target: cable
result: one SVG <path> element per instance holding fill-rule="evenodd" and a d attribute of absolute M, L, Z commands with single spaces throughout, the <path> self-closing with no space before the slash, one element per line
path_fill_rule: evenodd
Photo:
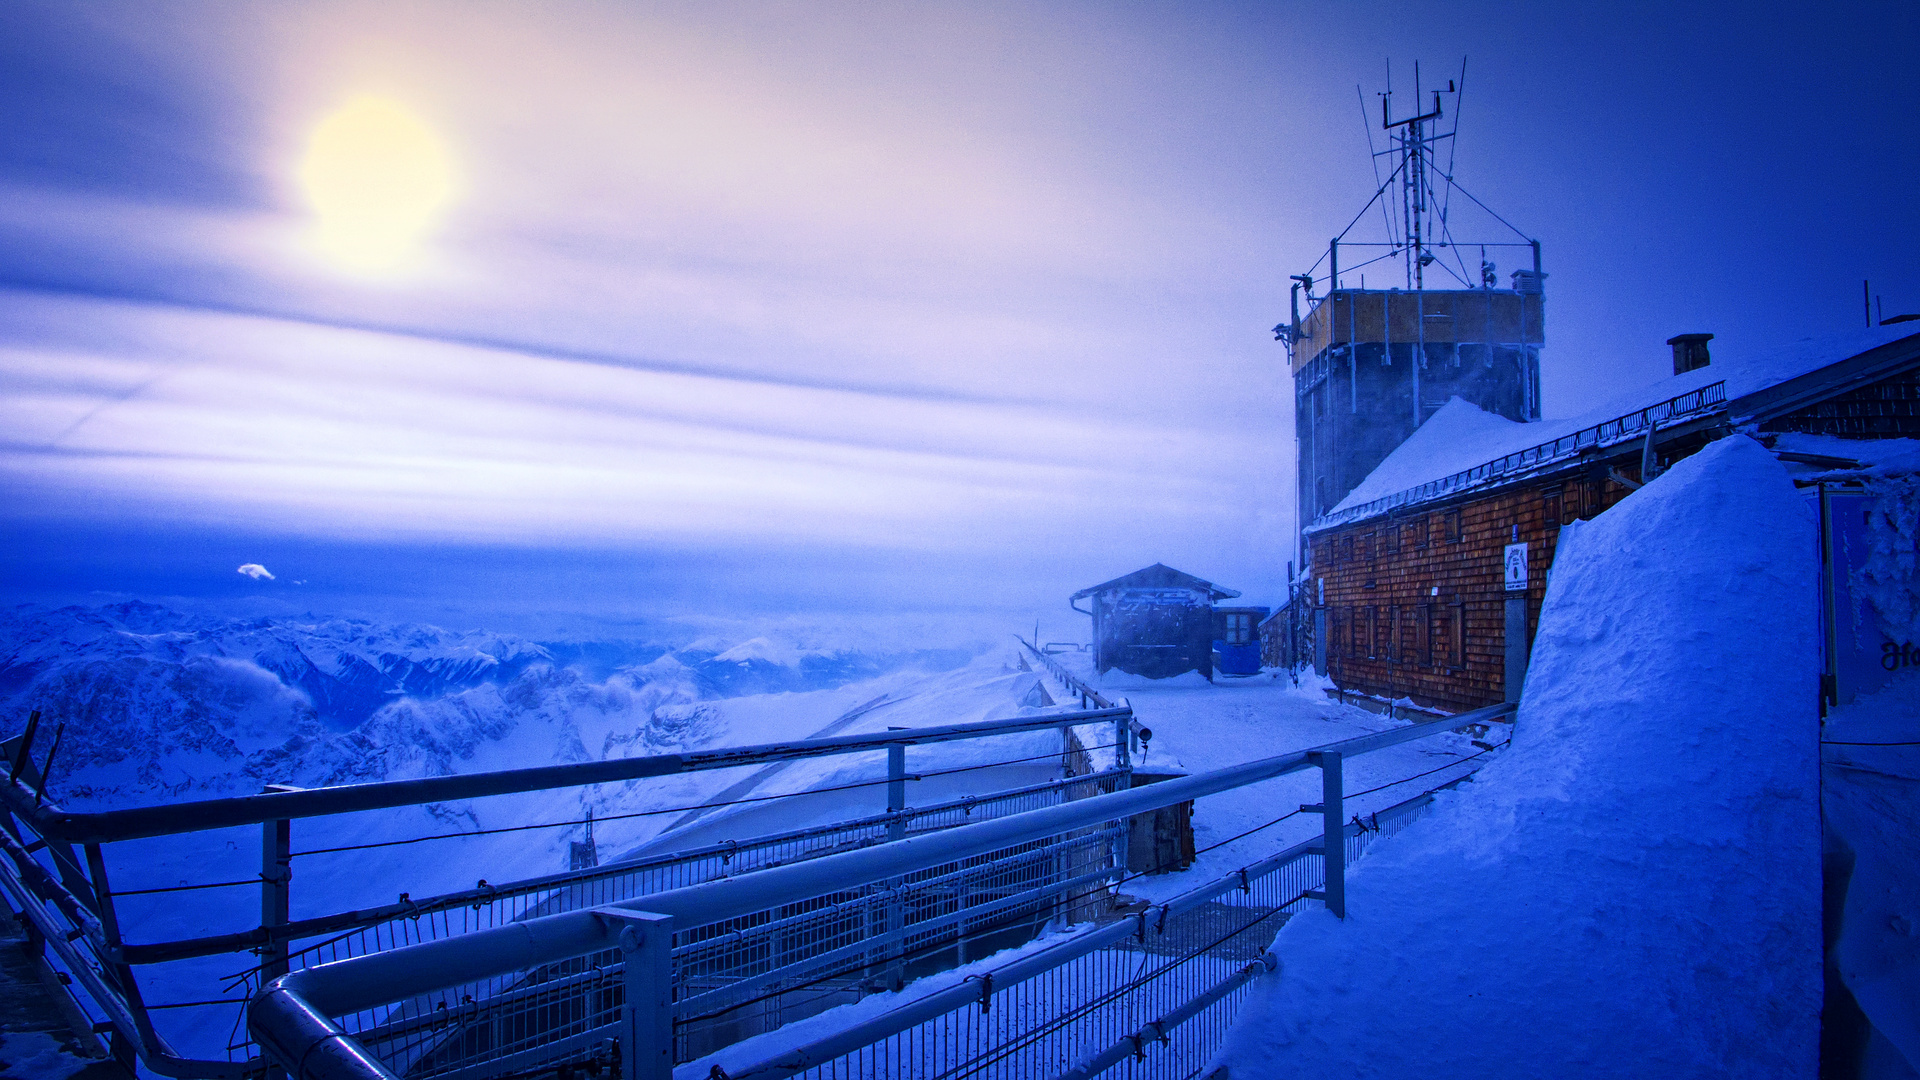
<path fill-rule="evenodd" d="M 746 797 L 724 801 L 638 811 L 621 814 L 594 817 L 596 823 L 719 808 L 807 795 L 859 789 L 893 783 L 892 779 L 883 779 L 762 796 Z M 437 840 L 463 838 L 582 825 L 586 819 L 569 820 L 441 834 L 293 852 L 290 858 L 406 845 Z M 1056 752 L 912 774 L 912 779 L 946 775 L 1027 762 L 1058 759 L 1061 755 Z M 1096 744 L 1082 749 L 1087 751 L 1110 748 L 1118 744 Z"/>
<path fill-rule="evenodd" d="M 1881 742 L 1822 740 L 1820 745 L 1859 746 L 1892 746 L 1890 747 L 1920 745 L 1920 741 L 1903 741 Z"/>
<path fill-rule="evenodd" d="M 1343 800 L 1350 799 L 1373 793 L 1433 774 L 1477 758 L 1507 745 L 1508 740 L 1494 746 L 1446 763 L 1433 769 L 1361 791 L 1343 794 Z"/>
<path fill-rule="evenodd" d="M 113 890 L 112 895 L 116 898 L 131 896 L 170 893 L 215 888 L 258 885 L 265 879 L 257 876 L 252 879 L 138 889 L 129 889 Z"/>

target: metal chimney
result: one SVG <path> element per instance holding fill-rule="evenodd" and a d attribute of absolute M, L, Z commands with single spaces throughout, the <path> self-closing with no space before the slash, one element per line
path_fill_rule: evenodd
<path fill-rule="evenodd" d="M 1708 366 L 1711 361 L 1707 343 L 1715 336 L 1710 333 L 1678 334 L 1666 341 L 1673 349 L 1673 368 L 1676 375 Z"/>

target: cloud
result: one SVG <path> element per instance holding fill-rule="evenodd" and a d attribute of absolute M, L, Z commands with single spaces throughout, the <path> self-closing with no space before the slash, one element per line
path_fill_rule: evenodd
<path fill-rule="evenodd" d="M 238 573 L 255 580 L 272 580 L 276 577 L 262 565 L 257 563 L 246 563 L 237 568 Z"/>

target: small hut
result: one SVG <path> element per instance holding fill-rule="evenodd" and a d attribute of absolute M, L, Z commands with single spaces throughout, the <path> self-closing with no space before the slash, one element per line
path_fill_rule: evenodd
<path fill-rule="evenodd" d="M 1158 563 L 1071 595 L 1070 607 L 1093 618 L 1094 666 L 1099 674 L 1114 669 L 1151 678 L 1168 678 L 1191 670 L 1213 679 L 1214 601 L 1238 597 L 1238 593 Z M 1090 599 L 1090 609 L 1077 606 L 1081 599 Z"/>

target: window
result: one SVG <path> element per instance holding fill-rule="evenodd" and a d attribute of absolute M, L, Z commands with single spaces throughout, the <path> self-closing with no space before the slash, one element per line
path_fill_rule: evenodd
<path fill-rule="evenodd" d="M 1340 554 L 1339 561 L 1345 563 L 1351 563 L 1354 556 L 1354 537 L 1350 534 L 1343 536 L 1340 540 Z"/>
<path fill-rule="evenodd" d="M 1561 522 L 1561 492 L 1557 489 L 1548 491 L 1543 494 L 1543 519 L 1546 527 L 1557 527 Z"/>
<path fill-rule="evenodd" d="M 1420 604 L 1415 608 L 1414 631 L 1414 653 L 1418 664 L 1427 667 L 1434 667 L 1433 638 L 1433 604 Z"/>
<path fill-rule="evenodd" d="M 1402 648 L 1401 633 L 1401 608 L 1396 605 L 1390 609 L 1390 624 L 1388 628 L 1388 645 L 1386 655 L 1389 661 L 1395 663 L 1400 663 L 1404 655 Z"/>
<path fill-rule="evenodd" d="M 1446 543 L 1459 543 L 1462 539 L 1461 510 L 1455 509 L 1445 513 L 1442 521 Z"/>
<path fill-rule="evenodd" d="M 1252 640 L 1252 617 L 1250 613 L 1228 612 L 1225 616 L 1225 627 L 1224 642 L 1230 645 L 1246 645 Z"/>
<path fill-rule="evenodd" d="M 1389 555 L 1397 554 L 1399 547 L 1400 526 L 1390 521 L 1386 525 L 1381 536 L 1382 553 Z"/>
<path fill-rule="evenodd" d="M 1360 543 L 1361 559 L 1371 564 L 1375 559 L 1375 534 L 1371 531 L 1362 534 Z"/>
<path fill-rule="evenodd" d="M 1416 548 L 1425 548 L 1429 546 L 1430 540 L 1430 523 L 1427 515 L 1422 515 L 1409 524 L 1408 528 L 1412 541 L 1412 546 Z"/>
<path fill-rule="evenodd" d="M 1369 642 L 1368 651 L 1368 659 L 1380 659 L 1387 653 L 1383 636 L 1386 630 L 1385 620 L 1381 616 L 1379 605 L 1369 605 L 1367 609 L 1367 618 Z"/>
<path fill-rule="evenodd" d="M 1349 640 L 1349 654 L 1358 659 L 1366 654 L 1367 642 L 1367 622 L 1361 617 L 1359 607 L 1348 608 L 1350 629 Z"/>
<path fill-rule="evenodd" d="M 1465 635 L 1466 631 L 1465 608 L 1464 603 L 1455 603 L 1450 606 L 1450 616 L 1449 667 L 1455 670 L 1462 670 L 1465 666 Z"/>

